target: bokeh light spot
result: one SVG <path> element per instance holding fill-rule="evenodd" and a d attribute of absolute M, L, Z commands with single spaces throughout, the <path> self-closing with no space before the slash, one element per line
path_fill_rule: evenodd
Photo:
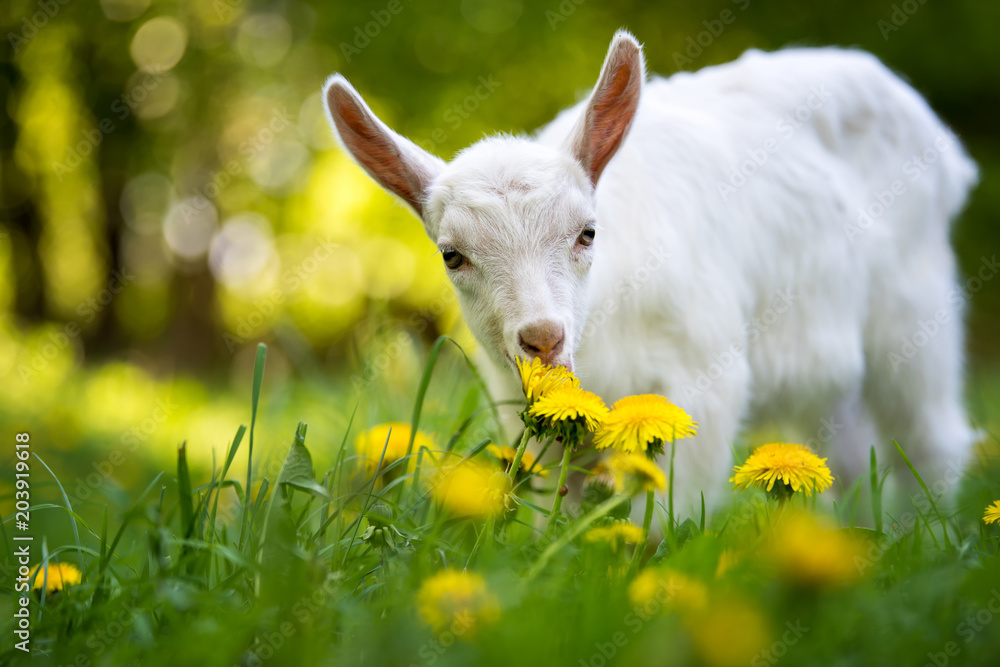
<path fill-rule="evenodd" d="M 485 33 L 498 33 L 503 32 L 514 26 L 521 15 L 523 8 L 521 0 L 462 0 L 461 11 L 464 18 L 475 29 Z"/>
<path fill-rule="evenodd" d="M 254 181 L 267 191 L 279 195 L 288 194 L 306 186 L 305 171 L 311 159 L 309 150 L 299 142 L 290 140 L 281 140 L 265 144 L 250 163 L 250 174 Z"/>
<path fill-rule="evenodd" d="M 253 213 L 244 213 L 227 220 L 212 241 L 209 254 L 209 262 L 213 275 L 220 283 L 233 288 L 242 288 L 254 281 L 269 267 L 274 273 L 277 269 L 277 257 L 271 235 L 270 225 L 264 216 Z"/>
<path fill-rule="evenodd" d="M 236 38 L 236 47 L 243 59 L 252 64 L 262 67 L 270 67 L 280 62 L 288 54 L 292 40 L 292 31 L 288 22 L 280 14 L 258 13 L 246 17 L 241 23 Z"/>
<path fill-rule="evenodd" d="M 100 0 L 101 7 L 104 14 L 109 20 L 121 22 L 126 22 L 131 21 L 137 18 L 148 9 L 151 0 Z"/>
<path fill-rule="evenodd" d="M 207 252 L 216 228 L 218 216 L 215 206 L 203 197 L 189 197 L 174 204 L 164 219 L 163 226 L 164 238 L 168 246 L 175 255 L 185 260 L 196 260 Z"/>
<path fill-rule="evenodd" d="M 171 17 L 161 16 L 152 19 L 143 24 L 134 35 L 130 48 L 130 53 L 134 62 L 141 70 L 149 72 L 161 72 L 169 70 L 177 64 L 184 54 L 187 44 L 187 30 L 178 20 Z"/>

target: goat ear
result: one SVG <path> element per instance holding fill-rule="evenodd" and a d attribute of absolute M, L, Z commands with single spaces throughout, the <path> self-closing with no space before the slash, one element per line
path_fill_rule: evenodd
<path fill-rule="evenodd" d="M 336 73 L 327 80 L 324 91 L 325 107 L 328 119 L 343 146 L 374 180 L 387 190 L 398 196 L 423 220 L 426 190 L 444 166 L 444 162 L 394 132 L 377 118 L 361 97 L 344 77 Z"/>
<path fill-rule="evenodd" d="M 614 37 L 604 63 L 597 83 L 585 107 L 583 115 L 570 136 L 570 150 L 587 171 L 595 187 L 604 169 L 619 148 L 628 132 L 637 109 L 645 75 L 644 60 L 641 47 L 634 37 L 624 30 L 619 30 Z"/>

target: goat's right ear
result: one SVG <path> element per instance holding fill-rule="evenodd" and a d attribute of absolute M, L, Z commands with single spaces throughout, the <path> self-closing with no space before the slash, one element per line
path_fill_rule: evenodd
<path fill-rule="evenodd" d="M 444 167 L 444 162 L 394 132 L 376 117 L 361 97 L 345 78 L 337 73 L 327 80 L 324 90 L 324 101 L 328 119 L 343 146 L 368 174 L 384 188 L 398 196 L 423 220 L 427 188 Z"/>
<path fill-rule="evenodd" d="M 641 47 L 634 37 L 625 30 L 619 30 L 614 36 L 596 85 L 585 106 L 583 115 L 570 136 L 570 150 L 587 172 L 592 183 L 595 187 L 599 177 L 626 137 L 637 109 L 645 76 L 645 66 Z"/>

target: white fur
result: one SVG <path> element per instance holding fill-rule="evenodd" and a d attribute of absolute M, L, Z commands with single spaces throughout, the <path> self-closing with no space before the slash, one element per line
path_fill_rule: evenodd
<path fill-rule="evenodd" d="M 631 393 L 661 393 L 701 422 L 698 437 L 678 443 L 676 495 L 682 514 L 696 505 L 700 489 L 710 504 L 733 470 L 731 446 L 743 426 L 772 418 L 797 425 L 801 437 L 826 454 L 846 485 L 863 472 L 875 437 L 885 456 L 896 438 L 930 480 L 939 479 L 948 465 L 962 466 L 973 438 L 962 405 L 963 328 L 949 228 L 977 178 L 976 166 L 922 98 L 874 57 L 863 52 L 830 48 L 747 53 L 733 63 L 646 81 L 631 131 L 593 189 L 585 170 L 568 148 L 588 101 L 563 112 L 535 138 L 484 138 L 439 170 L 426 185 L 425 225 L 438 246 L 461 249 L 471 263 L 451 273 L 468 323 L 490 360 L 497 399 L 517 396 L 510 358 L 522 354 L 516 332 L 533 321 L 548 318 L 566 327 L 565 363 L 574 364 L 584 386 L 611 402 Z M 898 179 L 906 189 L 870 224 L 858 215 Z M 936 330 L 910 359 L 903 344 L 937 317 Z M 574 242 L 589 220 L 597 220 L 597 240 L 587 249 Z M 739 188 L 723 188 L 740 167 L 754 174 Z M 936 148 L 936 158 L 919 169 L 908 160 Z M 796 127 L 786 116 L 797 113 L 806 120 Z"/>

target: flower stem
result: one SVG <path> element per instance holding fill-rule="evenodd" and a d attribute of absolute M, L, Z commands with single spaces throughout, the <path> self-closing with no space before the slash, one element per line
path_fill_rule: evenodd
<path fill-rule="evenodd" d="M 675 527 L 674 504 L 674 468 L 675 446 L 675 439 L 671 439 L 671 445 L 669 465 L 668 510 L 669 519 L 668 528 L 672 534 Z M 647 516 L 651 513 L 647 504 Z"/>
<path fill-rule="evenodd" d="M 522 435 L 521 440 L 517 449 L 508 474 L 512 484 L 512 486 L 515 482 L 517 473 L 519 470 L 522 458 L 527 447 L 528 442 L 530 439 L 530 434 L 528 429 L 525 429 Z"/>
<path fill-rule="evenodd" d="M 523 581 L 526 583 L 538 576 L 550 559 L 596 521 L 606 515 L 618 505 L 628 499 L 629 495 L 616 495 L 604 501 L 581 519 L 558 539 L 550 544 L 531 568 Z"/>
<path fill-rule="evenodd" d="M 494 547 L 495 533 L 495 526 L 496 516 L 492 513 L 488 518 L 485 526 L 486 540 L 483 546 L 483 553 L 486 554 L 492 553 Z"/>
<path fill-rule="evenodd" d="M 549 519 L 546 534 L 551 533 L 557 523 L 560 512 L 563 497 L 560 491 L 565 484 L 568 476 L 569 466 L 572 450 L 570 446 L 564 446 L 560 474 L 556 489 L 556 493 Z"/>
<path fill-rule="evenodd" d="M 655 500 L 655 491 L 651 489 L 646 492 L 646 502 L 642 530 L 642 539 L 636 544 L 634 553 L 629 568 L 629 576 L 638 571 L 642 555 L 644 552 L 648 539 L 651 525 Z"/>
<path fill-rule="evenodd" d="M 473 562 L 476 555 L 479 551 L 481 546 L 485 541 L 484 553 L 492 551 L 492 544 L 495 522 L 495 517 L 490 514 L 482 530 L 477 537 L 476 541 L 471 551 L 465 566 L 467 570 Z"/>

